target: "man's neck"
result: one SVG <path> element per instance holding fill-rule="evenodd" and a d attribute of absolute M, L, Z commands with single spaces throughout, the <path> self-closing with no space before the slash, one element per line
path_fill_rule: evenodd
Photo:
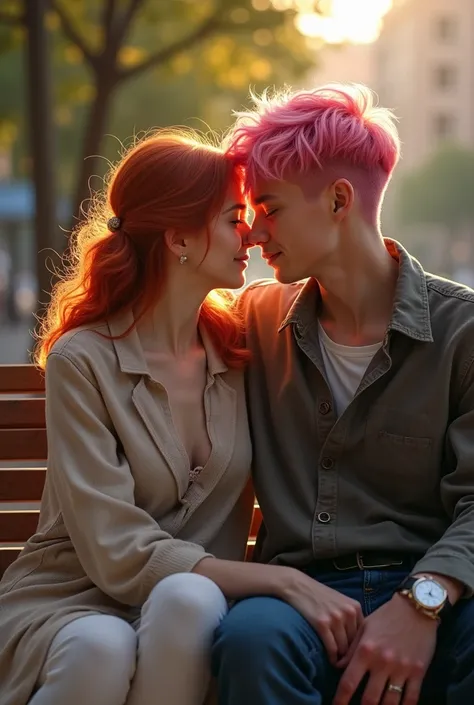
<path fill-rule="evenodd" d="M 367 345 L 382 341 L 391 318 L 396 284 L 398 276 L 398 264 L 387 251 L 382 236 L 377 232 L 365 231 L 353 237 L 348 236 L 344 249 L 325 270 L 317 278 L 320 286 L 322 303 L 319 320 L 330 337 L 337 342 L 347 345 Z"/>

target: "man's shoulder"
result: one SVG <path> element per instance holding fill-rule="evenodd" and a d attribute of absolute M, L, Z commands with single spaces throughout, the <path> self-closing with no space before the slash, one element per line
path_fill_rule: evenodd
<path fill-rule="evenodd" d="M 434 333 L 445 335 L 458 339 L 458 333 L 462 331 L 471 339 L 474 332 L 474 290 L 469 286 L 429 273 L 425 273 L 431 322 Z"/>
<path fill-rule="evenodd" d="M 425 272 L 425 277 L 428 290 L 439 296 L 441 301 L 442 299 L 450 300 L 455 307 L 458 303 L 464 302 L 467 304 L 474 304 L 474 289 L 464 284 L 447 279 L 429 272 Z"/>
<path fill-rule="evenodd" d="M 239 305 L 242 311 L 245 316 L 254 313 L 260 316 L 268 317 L 271 312 L 275 317 L 284 318 L 300 293 L 304 286 L 307 280 L 303 280 L 288 284 L 281 283 L 274 279 L 261 279 L 253 282 L 246 287 L 241 293 L 239 299 Z"/>

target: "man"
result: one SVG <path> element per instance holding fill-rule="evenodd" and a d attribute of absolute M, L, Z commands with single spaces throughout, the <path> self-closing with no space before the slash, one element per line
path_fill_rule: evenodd
<path fill-rule="evenodd" d="M 254 483 L 264 519 L 255 550 L 255 561 L 295 567 L 312 576 L 321 609 L 304 615 L 286 602 L 263 596 L 237 602 L 217 632 L 212 656 L 221 705 L 348 705 L 357 701 L 365 705 L 467 705 L 474 701 L 474 451 L 474 291 L 427 273 L 397 242 L 381 237 L 380 208 L 386 187 L 399 156 L 399 140 L 391 113 L 374 105 L 372 93 L 363 86 L 334 86 L 259 100 L 255 111 L 241 115 L 230 136 L 230 150 L 245 167 L 255 215 L 251 237 L 275 271 L 277 281 L 252 284 L 241 297 L 253 357 L 248 372 L 248 395 L 254 446 Z"/>

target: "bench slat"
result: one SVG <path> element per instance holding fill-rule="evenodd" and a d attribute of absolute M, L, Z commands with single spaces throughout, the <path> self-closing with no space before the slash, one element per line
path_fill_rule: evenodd
<path fill-rule="evenodd" d="M 0 399 L 0 429 L 45 428 L 45 398 L 21 399 Z"/>
<path fill-rule="evenodd" d="M 35 460 L 38 461 L 45 460 L 47 456 L 47 449 L 46 430 L 43 428 L 36 428 L 32 429 L 10 430 L 0 429 L 0 460 L 13 461 Z"/>
<path fill-rule="evenodd" d="M 0 502 L 29 502 L 40 501 L 42 495 L 45 479 L 45 469 L 30 469 L 10 468 L 0 469 Z"/>
<path fill-rule="evenodd" d="M 255 538 L 259 530 L 262 519 L 261 509 L 258 506 L 254 508 L 250 531 L 250 538 Z M 1 480 L 1 474 L 0 477 Z"/>
<path fill-rule="evenodd" d="M 19 543 L 25 541 L 36 532 L 39 514 L 35 511 L 27 512 L 5 512 L 0 510 L 0 541 L 4 543 Z"/>
<path fill-rule="evenodd" d="M 0 392 L 5 394 L 10 393 L 44 392 L 45 387 L 44 374 L 32 365 L 0 365 Z"/>
<path fill-rule="evenodd" d="M 20 552 L 20 549 L 8 550 L 2 550 L 0 547 L 0 579 L 4 572 L 9 565 L 16 559 Z"/>

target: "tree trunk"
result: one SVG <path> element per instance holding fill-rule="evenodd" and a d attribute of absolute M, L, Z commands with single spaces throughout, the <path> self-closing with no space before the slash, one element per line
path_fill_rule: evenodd
<path fill-rule="evenodd" d="M 81 209 L 86 214 L 90 203 L 90 193 L 89 180 L 92 174 L 97 173 L 96 169 L 99 163 L 99 154 L 109 115 L 113 94 L 117 84 L 117 78 L 114 70 L 108 68 L 97 75 L 95 99 L 90 109 L 86 125 L 81 160 L 74 202 L 73 219 L 73 227 L 82 218 Z"/>
<path fill-rule="evenodd" d="M 27 46 L 28 106 L 30 145 L 32 155 L 35 213 L 35 231 L 36 273 L 38 284 L 38 305 L 41 309 L 49 300 L 52 276 L 48 262 L 52 259 L 53 251 L 59 248 L 59 230 L 56 218 L 56 208 L 54 168 L 54 144 L 52 119 L 51 82 L 49 63 L 49 52 L 47 32 L 44 23 L 44 17 L 49 5 L 48 0 L 37 0 L 33 2 L 25 0 L 24 5 L 25 18 L 28 36 Z"/>

